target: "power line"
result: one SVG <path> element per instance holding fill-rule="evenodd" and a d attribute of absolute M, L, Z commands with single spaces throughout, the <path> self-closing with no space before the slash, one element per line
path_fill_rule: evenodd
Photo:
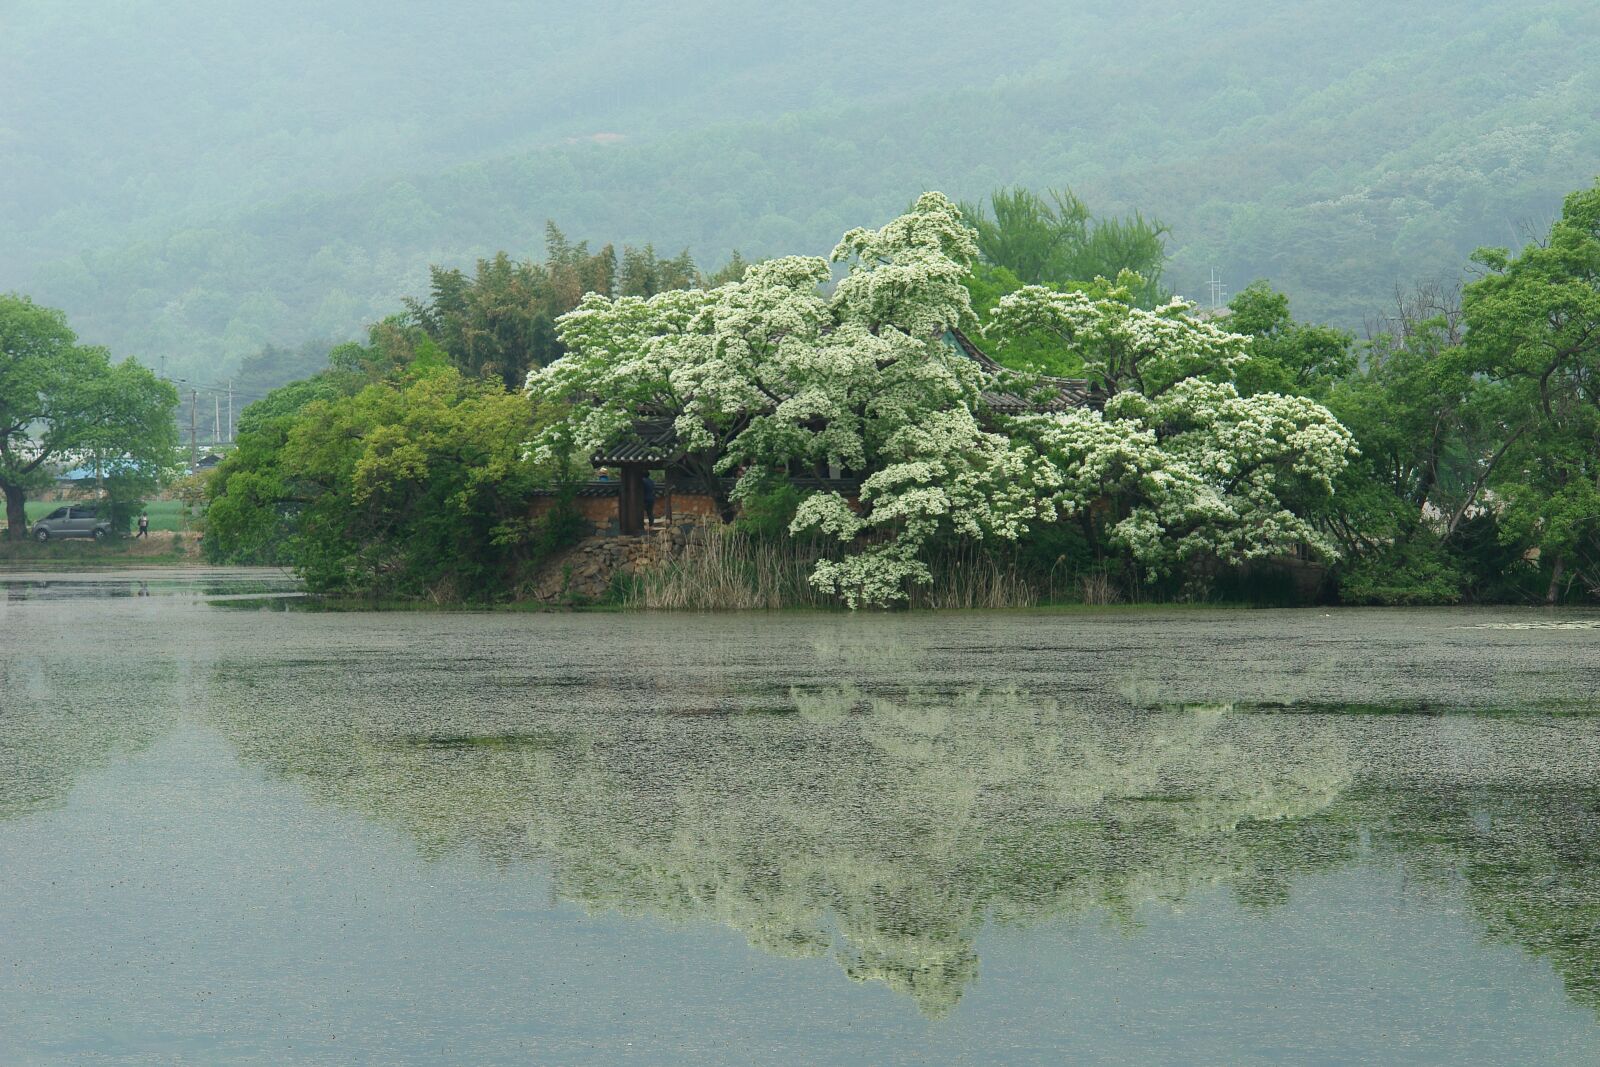
<path fill-rule="evenodd" d="M 1222 278 L 1214 267 L 1211 271 L 1209 285 L 1211 301 L 1211 310 L 1216 311 L 1222 310 L 1225 294 Z"/>

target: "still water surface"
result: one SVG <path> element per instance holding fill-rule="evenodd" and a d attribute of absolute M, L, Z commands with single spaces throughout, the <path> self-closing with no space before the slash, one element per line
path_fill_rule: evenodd
<path fill-rule="evenodd" d="M 1597 1063 L 1600 1050 L 1600 615 L 1527 611 L 1043 613 L 888 616 L 647 616 L 303 612 L 281 575 L 201 571 L 0 577 L 0 1063 Z"/>

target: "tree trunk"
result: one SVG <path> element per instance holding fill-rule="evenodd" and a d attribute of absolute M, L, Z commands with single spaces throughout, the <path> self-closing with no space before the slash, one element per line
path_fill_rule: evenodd
<path fill-rule="evenodd" d="M 706 494 L 711 497 L 721 520 L 725 524 L 731 524 L 737 518 L 738 512 L 724 487 L 722 479 L 715 471 L 714 460 L 700 456 L 684 457 L 683 464 L 700 484 Z"/>
<path fill-rule="evenodd" d="M 4 493 L 8 526 L 8 536 L 15 541 L 24 540 L 27 535 L 27 522 L 25 505 L 26 499 L 25 490 L 20 486 L 9 484 L 0 484 L 0 490 Z"/>
<path fill-rule="evenodd" d="M 1552 606 L 1558 602 L 1560 590 L 1560 583 L 1564 575 L 1565 565 L 1565 559 L 1564 554 L 1557 554 L 1553 567 L 1552 576 L 1545 600 L 1547 605 Z"/>

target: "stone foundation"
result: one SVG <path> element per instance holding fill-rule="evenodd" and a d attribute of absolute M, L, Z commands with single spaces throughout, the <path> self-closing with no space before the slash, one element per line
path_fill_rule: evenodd
<path fill-rule="evenodd" d="M 664 521 L 637 536 L 616 535 L 616 502 L 613 498 L 602 502 L 611 506 L 610 524 L 553 559 L 545 565 L 532 593 L 533 599 L 552 605 L 567 605 L 596 602 L 604 598 L 618 576 L 630 576 L 672 561 L 707 522 L 700 516 L 679 514 L 671 524 Z"/>

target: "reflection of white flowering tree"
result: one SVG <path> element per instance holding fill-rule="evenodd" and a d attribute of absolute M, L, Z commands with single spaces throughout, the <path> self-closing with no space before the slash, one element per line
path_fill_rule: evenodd
<path fill-rule="evenodd" d="M 556 896 L 594 910 L 728 925 L 766 953 L 831 958 L 852 978 L 885 982 L 931 1016 L 950 1011 L 977 977 L 983 925 L 1106 919 L 1133 931 L 1144 914 L 1223 886 L 1250 908 L 1288 901 L 1299 875 L 1394 857 L 1409 877 L 1441 885 L 1453 910 L 1461 892 L 1487 931 L 1550 959 L 1580 1004 L 1600 1008 L 1595 767 L 1600 741 L 1593 730 L 1538 731 L 1518 715 L 1427 719 L 1248 714 L 1229 709 L 1231 698 L 1330 696 L 1326 678 L 1305 675 L 1290 652 L 1176 657 L 1154 678 L 1126 679 L 1124 666 L 1072 661 L 1035 676 L 1061 700 L 1015 688 L 950 683 L 951 677 L 1003 675 L 1018 658 L 970 655 L 981 639 L 883 619 L 764 623 L 754 642 L 634 618 L 544 642 L 533 655 L 508 652 L 526 630 L 476 626 L 433 651 L 396 639 L 370 651 L 376 669 L 351 676 L 344 646 L 320 647 L 282 684 L 284 648 L 239 647 L 198 679 L 209 719 L 246 763 L 298 784 L 311 796 L 404 831 L 427 858 L 471 852 L 508 871 L 549 864 Z M 1525 678 L 1489 686 L 1489 692 L 1526 708 Z M 1312 894 L 1363 889 L 1344 880 L 1306 888 Z"/>
<path fill-rule="evenodd" d="M 880 693 L 846 684 L 790 691 L 793 714 L 709 718 L 689 733 L 674 716 L 623 716 L 575 711 L 538 716 L 538 729 L 507 734 L 504 708 L 485 707 L 450 718 L 453 734 L 417 736 L 411 715 L 332 690 L 317 706 L 332 716 L 262 717 L 248 689 L 217 698 L 218 719 L 246 762 L 263 763 L 326 798 L 407 830 L 430 856 L 470 848 L 504 865 L 549 861 L 557 894 L 591 909 L 725 923 L 765 951 L 792 957 L 832 956 L 853 979 L 883 981 L 933 1017 L 951 1010 L 978 975 L 977 935 L 986 920 L 1027 925 L 1059 916 L 1102 915 L 1133 925 L 1143 905 L 1179 902 L 1195 889 L 1224 884 L 1248 893 L 1300 870 L 1343 861 L 1347 834 L 1308 857 L 1300 855 L 1298 823 L 1326 810 L 1350 783 L 1345 745 L 1323 729 L 1209 711 L 1132 717 L 1092 714 L 1013 689 Z"/>
<path fill-rule="evenodd" d="M 1245 339 L 1188 316 L 1190 306 L 1178 300 L 1151 312 L 1134 307 L 1125 285 L 1094 295 L 1027 287 L 1002 299 L 988 330 L 1001 347 L 1043 335 L 1079 355 L 1092 379 L 1109 395 L 1103 411 L 1081 410 L 1017 419 L 1014 432 L 1031 442 L 1043 461 L 1034 466 L 1037 491 L 1061 517 L 1076 517 L 1127 551 L 1154 576 L 1193 562 L 1237 563 L 1281 553 L 1305 542 L 1330 554 L 1334 550 L 1306 515 L 1307 505 L 1332 492 L 1332 481 L 1355 453 L 1352 436 L 1324 407 L 1306 398 L 1269 394 L 1241 397 L 1230 378 L 1247 357 Z"/>

